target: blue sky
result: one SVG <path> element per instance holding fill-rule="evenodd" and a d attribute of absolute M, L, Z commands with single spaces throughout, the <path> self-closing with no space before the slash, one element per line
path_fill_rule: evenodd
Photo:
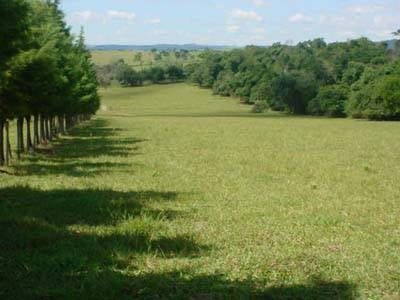
<path fill-rule="evenodd" d="M 327 1 L 319 0 L 186 0 L 62 0 L 62 5 L 67 21 L 75 32 L 79 31 L 80 26 L 84 27 L 88 44 L 125 44 L 190 43 L 244 46 L 250 44 L 269 45 L 275 42 L 290 43 L 321 37 L 328 41 L 340 41 L 365 36 L 373 40 L 382 40 L 391 38 L 391 32 L 400 27 L 400 0 L 373 1 L 361 0 L 346 0 Z"/>

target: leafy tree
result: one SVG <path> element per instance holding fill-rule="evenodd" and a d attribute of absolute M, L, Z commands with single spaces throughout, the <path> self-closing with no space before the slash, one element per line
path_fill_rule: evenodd
<path fill-rule="evenodd" d="M 346 117 L 345 109 L 345 105 L 347 101 L 349 92 L 348 87 L 344 85 L 329 85 L 327 86 L 322 86 L 319 91 L 316 97 L 309 102 L 307 110 L 310 114 L 315 115 L 324 115 L 332 117 Z"/>
<path fill-rule="evenodd" d="M 75 42 L 64 20 L 64 16 L 59 7 L 59 1 L 30 0 L 26 2 L 20 1 L 15 3 L 25 4 L 26 13 L 24 18 L 20 20 L 24 25 L 21 33 L 24 37 L 23 41 L 15 42 L 10 47 L 14 54 L 3 64 L 7 71 L 0 87 L 0 105 L 2 120 L 17 118 L 17 150 L 18 156 L 26 149 L 32 150 L 40 142 L 47 142 L 63 131 L 67 116 L 71 121 L 67 124 L 73 125 L 82 120 L 89 118 L 99 108 L 99 98 L 97 92 L 97 82 L 93 65 L 90 61 L 90 56 L 84 45 L 83 32 Z M 31 121 L 32 115 L 34 120 L 34 138 L 32 141 L 31 130 Z M 23 133 L 24 122 L 26 126 L 26 148 L 24 144 Z M 7 145 L 11 144 L 7 141 Z"/>
<path fill-rule="evenodd" d="M 140 69 L 143 70 L 143 53 L 141 52 L 137 52 L 136 54 L 135 52 L 134 61 L 138 63 L 140 64 L 138 65 L 142 68 Z"/>
<path fill-rule="evenodd" d="M 149 80 L 154 83 L 159 83 L 163 82 L 166 78 L 164 69 L 160 67 L 153 67 L 148 70 L 147 71 L 145 76 L 147 80 Z"/>
<path fill-rule="evenodd" d="M 141 86 L 143 83 L 143 79 L 142 74 L 134 70 L 133 68 L 126 64 L 122 64 L 124 65 L 120 65 L 116 78 L 122 86 L 126 87 Z"/>
<path fill-rule="evenodd" d="M 27 27 L 27 19 L 29 8 L 28 3 L 23 0 L 9 0 L 5 1 L 0 1 L 0 71 L 4 76 L 5 65 L 9 59 L 19 52 L 23 46 L 26 35 Z"/>
<path fill-rule="evenodd" d="M 374 78 L 368 85 L 361 89 L 352 93 L 347 109 L 352 116 L 358 118 L 367 118 L 373 120 L 400 120 L 400 77 L 397 75 L 385 75 Z"/>
<path fill-rule="evenodd" d="M 184 72 L 182 68 L 175 65 L 171 65 L 166 68 L 165 73 L 169 80 L 170 80 L 173 82 L 175 82 L 181 80 L 185 78 Z"/>
<path fill-rule="evenodd" d="M 294 72 L 290 73 L 282 74 L 275 79 L 272 84 L 272 93 L 274 97 L 281 100 L 285 105 L 287 109 L 290 113 L 297 114 L 305 114 L 308 102 L 314 98 L 317 92 L 317 87 L 315 83 L 315 79 L 312 74 L 305 73 L 301 72 Z"/>
<path fill-rule="evenodd" d="M 3 165 L 10 154 L 8 137 L 6 143 L 4 140 L 4 130 L 7 129 L 7 137 L 9 136 L 8 131 L 8 120 L 13 116 L 13 112 L 10 108 L 10 102 L 6 99 L 4 90 L 7 80 L 7 74 L 9 71 L 9 63 L 13 56 L 15 56 L 20 51 L 24 44 L 26 33 L 28 27 L 27 22 L 29 7 L 26 1 L 20 0 L 9 0 L 5 1 L 0 1 L 0 165 Z M 4 145 L 7 148 L 6 153 Z"/>
<path fill-rule="evenodd" d="M 275 110 L 283 110 L 296 114 L 303 114 L 307 113 L 332 116 L 343 116 L 349 114 L 355 117 L 369 117 L 365 112 L 375 102 L 384 103 L 377 100 L 369 101 L 378 85 L 379 80 L 388 75 L 395 75 L 396 64 L 390 62 L 398 59 L 394 51 L 388 51 L 387 43 L 373 42 L 365 38 L 361 38 L 345 42 L 339 42 L 328 44 L 322 39 L 318 39 L 302 42 L 294 46 L 283 45 L 278 43 L 266 48 L 251 46 L 226 52 L 204 51 L 196 62 L 185 67 L 189 80 L 203 87 L 212 88 L 214 93 L 225 96 L 239 97 L 244 103 L 257 104 L 256 110 L 268 108 Z M 388 99 L 387 95 L 376 98 Z M 383 109 L 388 117 L 394 118 Z M 391 94 L 395 90 L 388 87 Z"/>
<path fill-rule="evenodd" d="M 355 62 L 350 62 L 348 65 L 347 69 L 343 72 L 342 81 L 342 82 L 346 84 L 351 85 L 360 79 L 360 78 L 364 71 L 365 67 L 365 65 L 361 63 Z"/>
<path fill-rule="evenodd" d="M 96 76 L 98 84 L 102 87 L 105 88 L 109 87 L 111 85 L 113 77 L 112 72 L 108 64 L 105 66 L 95 66 Z"/>

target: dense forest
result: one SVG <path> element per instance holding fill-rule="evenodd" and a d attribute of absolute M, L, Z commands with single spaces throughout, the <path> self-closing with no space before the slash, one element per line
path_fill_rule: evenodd
<path fill-rule="evenodd" d="M 213 51 L 204 51 L 201 60 L 186 67 L 186 73 L 190 81 L 206 88 L 212 88 L 214 93 L 220 95 L 238 97 L 243 101 L 254 105 L 253 111 L 258 112 L 268 109 L 279 111 L 285 111 L 295 114 L 325 115 L 335 117 L 351 116 L 355 118 L 366 118 L 376 120 L 400 120 L 400 114 L 400 41 L 375 43 L 365 38 L 328 44 L 322 39 L 317 39 L 300 43 L 295 46 L 275 44 L 268 48 L 251 46 L 241 49 L 223 52 Z"/>
<path fill-rule="evenodd" d="M 0 165 L 8 164 L 11 156 L 9 126 L 10 121 L 17 119 L 17 149 L 18 157 L 22 152 L 33 150 L 41 143 L 45 143 L 82 120 L 87 119 L 99 109 L 99 97 L 97 93 L 98 85 L 94 68 L 84 42 L 83 32 L 77 38 L 72 35 L 64 20 L 64 15 L 60 9 L 58 0 L 33 0 L 29 1 L 21 0 L 0 1 L 0 156 Z M 26 131 L 26 143 L 24 137 Z M 33 126 L 33 136 L 31 130 Z"/>

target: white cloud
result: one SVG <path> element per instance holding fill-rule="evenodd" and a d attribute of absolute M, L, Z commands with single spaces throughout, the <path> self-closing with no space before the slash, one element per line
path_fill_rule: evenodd
<path fill-rule="evenodd" d="M 233 18 L 238 19 L 244 20 L 261 22 L 263 19 L 260 15 L 253 11 L 247 11 L 239 9 L 234 9 L 231 14 Z"/>
<path fill-rule="evenodd" d="M 398 18 L 393 16 L 387 15 L 375 15 L 373 19 L 373 23 L 375 28 L 380 28 L 378 29 L 384 28 L 388 28 L 386 29 L 393 28 L 397 28 L 398 26 Z"/>
<path fill-rule="evenodd" d="M 380 5 L 372 4 L 361 4 L 357 5 L 352 5 L 347 7 L 347 11 L 354 13 L 362 14 L 365 13 L 375 13 L 379 11 L 381 11 L 385 9 L 384 6 Z"/>
<path fill-rule="evenodd" d="M 298 13 L 294 15 L 289 17 L 289 21 L 293 23 L 302 22 L 312 22 L 313 20 L 313 18 L 309 16 L 307 16 L 301 13 Z"/>
<path fill-rule="evenodd" d="M 345 30 L 347 31 L 342 31 L 335 33 L 339 36 L 346 39 L 353 39 L 360 38 L 361 36 L 361 35 L 351 30 Z"/>
<path fill-rule="evenodd" d="M 152 19 L 146 20 L 146 22 L 144 23 L 149 24 L 156 25 L 161 23 L 161 19 L 159 18 L 154 18 Z"/>
<path fill-rule="evenodd" d="M 259 34 L 261 35 L 266 33 L 266 32 L 265 28 L 261 27 L 256 28 L 254 29 L 254 33 Z"/>
<path fill-rule="evenodd" d="M 347 27 L 356 26 L 356 22 L 354 18 L 350 19 L 342 15 L 339 16 L 335 15 L 320 15 L 319 18 L 319 23 L 322 25 L 336 27 Z"/>
<path fill-rule="evenodd" d="M 262 6 L 267 6 L 268 4 L 268 2 L 264 0 L 249 0 L 253 5 L 261 7 Z"/>
<path fill-rule="evenodd" d="M 130 21 L 136 18 L 136 14 L 131 12 L 123 11 L 112 10 L 108 10 L 106 14 L 109 18 L 113 19 L 130 20 Z"/>
<path fill-rule="evenodd" d="M 72 23 L 78 23 L 99 22 L 106 23 L 110 20 L 122 20 L 132 22 L 136 17 L 135 13 L 125 11 L 109 10 L 107 12 L 103 13 L 90 10 L 86 10 L 84 11 L 78 11 L 74 12 L 68 16 L 68 21 Z"/>
<path fill-rule="evenodd" d="M 94 11 L 88 10 L 84 10 L 86 11 L 77 11 L 71 14 L 70 18 L 72 21 L 83 22 L 87 22 L 100 20 L 102 19 L 102 15 Z"/>
<path fill-rule="evenodd" d="M 240 26 L 236 25 L 231 25 L 227 27 L 227 30 L 232 33 L 235 33 L 239 31 L 240 30 Z"/>

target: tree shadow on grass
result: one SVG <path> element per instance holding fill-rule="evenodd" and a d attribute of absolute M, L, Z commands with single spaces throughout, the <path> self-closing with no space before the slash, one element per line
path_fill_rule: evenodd
<path fill-rule="evenodd" d="M 132 164 L 128 164 L 121 162 L 115 162 L 112 157 L 123 157 L 139 155 L 139 144 L 146 141 L 142 139 L 119 137 L 119 135 L 123 130 L 119 128 L 111 128 L 109 122 L 103 119 L 95 119 L 73 129 L 70 136 L 62 137 L 54 143 L 54 147 L 40 149 L 34 154 L 27 157 L 19 164 L 14 167 L 14 173 L 19 176 L 40 175 L 53 175 L 62 174 L 73 177 L 78 177 L 97 176 L 110 170 L 124 170 L 132 171 Z M 103 161 L 88 161 L 88 159 L 96 159 L 101 156 Z"/>
<path fill-rule="evenodd" d="M 109 121 L 102 119 L 94 119 L 74 129 L 70 132 L 70 136 L 60 139 L 55 148 L 55 155 L 62 160 L 66 160 L 80 158 L 86 158 L 102 156 L 125 156 L 137 154 L 138 144 L 146 141 L 147 140 L 128 137 L 121 137 L 120 134 L 124 129 L 110 127 Z"/>
<path fill-rule="evenodd" d="M 141 191 L 133 192 L 119 192 L 108 190 L 54 190 L 46 191 L 23 187 L 0 188 L 0 298 L 5 299 L 353 299 L 356 293 L 354 286 L 350 283 L 313 280 L 307 284 L 283 286 L 268 286 L 267 278 L 262 282 L 248 280 L 232 281 L 222 274 L 210 274 L 196 275 L 194 270 L 163 271 L 152 273 L 144 273 L 141 269 L 143 265 L 143 254 L 160 259 L 182 258 L 187 259 L 195 259 L 207 253 L 211 245 L 199 244 L 191 234 L 171 235 L 159 234 L 160 226 L 179 216 L 178 212 L 154 210 L 151 204 L 175 200 L 179 194 L 175 192 Z"/>
<path fill-rule="evenodd" d="M 111 288 L 125 284 L 123 272 L 135 270 L 137 255 L 148 254 L 152 256 L 168 259 L 177 257 L 194 258 L 204 253 L 209 249 L 208 245 L 199 244 L 194 237 L 188 234 L 167 235 L 159 232 L 162 227 L 174 217 L 178 217 L 179 213 L 174 211 L 154 210 L 152 204 L 175 200 L 178 194 L 174 192 L 140 191 L 136 192 L 119 192 L 108 190 L 54 190 L 46 191 L 23 187 L 0 188 L 0 299 L 70 299 L 81 298 L 104 299 Z M 94 291 L 95 297 L 90 296 Z"/>
<path fill-rule="evenodd" d="M 96 226 L 97 225 L 114 225 L 122 220 L 140 215 L 144 213 L 151 215 L 162 217 L 160 211 L 153 211 L 146 206 L 152 203 L 176 200 L 177 193 L 173 192 L 144 191 L 134 192 L 121 192 L 109 190 L 92 189 L 74 190 L 65 189 L 53 190 L 39 190 L 26 187 L 10 187 L 0 189 L 0 205 L 10 218 L 17 218 L 26 217 L 38 219 L 50 223 L 55 226 L 82 225 Z M 169 218 L 174 213 L 167 213 Z"/>
<path fill-rule="evenodd" d="M 308 283 L 304 284 L 275 286 L 265 287 L 265 283 L 249 280 L 229 280 L 223 275 L 200 275 L 194 276 L 186 271 L 171 272 L 158 274 L 147 274 L 135 277 L 124 287 L 124 293 L 130 296 L 134 299 L 192 299 L 196 300 L 221 299 L 321 299 L 355 299 L 357 295 L 356 285 L 347 282 L 337 281 L 328 281 L 316 278 L 311 279 Z"/>
<path fill-rule="evenodd" d="M 129 166 L 129 172 L 131 173 L 135 170 L 132 170 L 132 164 L 121 163 L 111 162 L 84 162 L 80 161 L 72 162 L 63 162 L 61 161 L 57 162 L 53 161 L 49 163 L 44 163 L 43 163 L 38 160 L 27 163 L 18 165 L 15 169 L 15 176 L 27 176 L 34 175 L 38 176 L 43 175 L 55 175 L 64 174 L 71 177 L 95 177 L 108 172 L 111 170 L 126 170 Z"/>

